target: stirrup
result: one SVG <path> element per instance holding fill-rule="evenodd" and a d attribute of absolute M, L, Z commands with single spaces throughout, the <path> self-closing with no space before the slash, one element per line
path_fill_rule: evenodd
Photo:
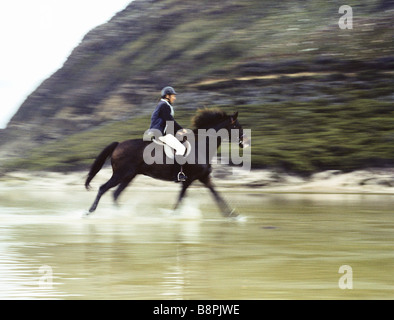
<path fill-rule="evenodd" d="M 180 171 L 177 176 L 177 182 L 185 182 L 187 180 L 187 176 L 185 175 L 183 171 Z"/>

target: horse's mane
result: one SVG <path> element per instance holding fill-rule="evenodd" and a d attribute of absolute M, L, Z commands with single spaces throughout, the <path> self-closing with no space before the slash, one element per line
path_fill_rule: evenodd
<path fill-rule="evenodd" d="M 195 116 L 192 119 L 192 125 L 196 128 L 194 129 L 205 128 L 211 124 L 215 124 L 225 120 L 228 116 L 225 112 L 218 108 L 205 108 L 201 109 L 198 109 Z"/>

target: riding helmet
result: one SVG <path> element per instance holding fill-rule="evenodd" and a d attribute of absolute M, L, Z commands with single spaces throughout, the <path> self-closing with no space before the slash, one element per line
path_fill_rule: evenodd
<path fill-rule="evenodd" d="M 172 94 L 176 95 L 177 94 L 174 89 L 173 87 L 168 86 L 164 88 L 163 88 L 161 92 L 161 97 L 165 97 L 167 95 L 174 95 Z"/>

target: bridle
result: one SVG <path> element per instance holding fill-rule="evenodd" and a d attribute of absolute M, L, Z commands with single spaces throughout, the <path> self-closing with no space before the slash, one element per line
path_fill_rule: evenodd
<path fill-rule="evenodd" d="M 208 126 L 206 127 L 196 129 L 195 135 L 199 136 L 203 136 L 208 137 L 206 136 L 211 136 L 211 134 L 199 134 L 197 130 L 202 129 L 208 130 L 206 129 L 212 129 L 216 131 L 218 131 L 221 129 L 226 129 L 230 131 L 230 130 L 235 129 L 239 129 L 241 134 L 240 134 L 238 139 L 238 143 L 241 148 L 243 148 L 244 139 L 247 135 L 243 133 L 243 130 L 239 123 L 237 119 L 235 119 L 231 116 L 232 117 L 228 118 L 212 127 L 209 128 Z"/>

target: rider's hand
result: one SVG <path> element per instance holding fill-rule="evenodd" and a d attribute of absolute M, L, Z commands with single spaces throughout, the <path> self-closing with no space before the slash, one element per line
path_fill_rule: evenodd
<path fill-rule="evenodd" d="M 187 134 L 188 130 L 187 132 L 187 129 L 181 129 L 183 130 L 179 130 L 177 133 L 177 134 L 182 135 Z"/>

